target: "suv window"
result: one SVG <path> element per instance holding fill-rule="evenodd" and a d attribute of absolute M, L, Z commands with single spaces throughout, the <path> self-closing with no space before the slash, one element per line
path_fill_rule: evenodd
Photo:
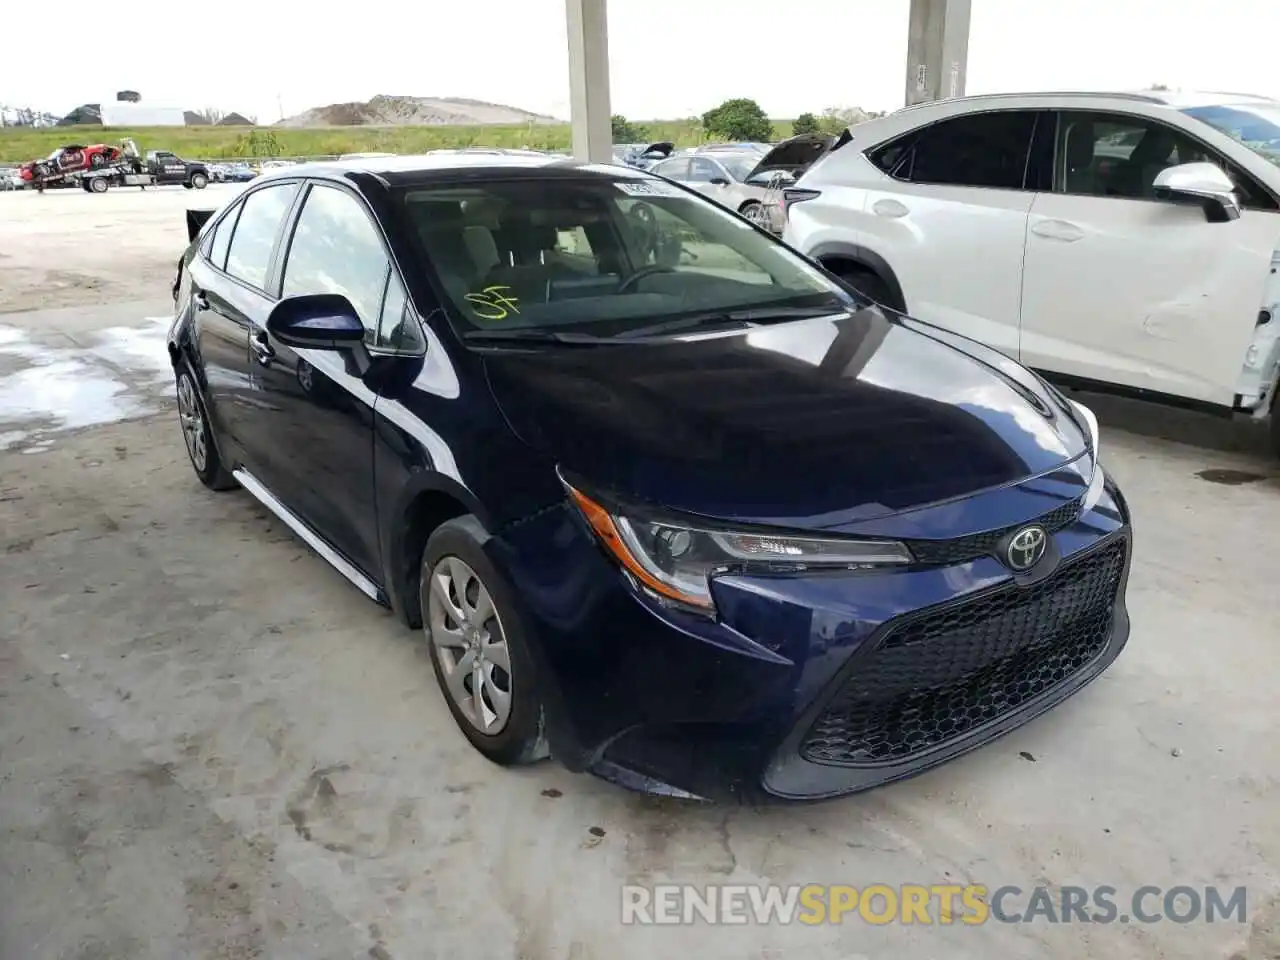
<path fill-rule="evenodd" d="M 361 202 L 345 190 L 315 184 L 307 195 L 290 244 L 284 270 L 282 296 L 316 293 L 336 293 L 344 295 L 353 305 L 366 331 L 366 342 L 375 345 L 390 265 L 380 234 Z"/>
<path fill-rule="evenodd" d="M 1207 161 L 1223 165 L 1224 161 L 1211 150 L 1180 131 L 1149 118 L 1120 114 L 1064 110 L 1059 124 L 1056 181 L 1058 192 L 1079 195 L 1154 200 L 1153 180 L 1167 167 L 1185 163 Z"/>
<path fill-rule="evenodd" d="M 228 274 L 260 289 L 265 289 L 268 270 L 279 229 L 295 195 L 296 184 L 288 183 L 258 189 L 248 195 L 243 202 L 230 242 L 225 270 Z"/>
<path fill-rule="evenodd" d="M 996 111 L 952 118 L 932 125 L 914 135 L 909 148 L 896 164 L 895 176 L 914 183 L 989 188 L 1022 189 L 1036 118 L 1036 111 Z"/>

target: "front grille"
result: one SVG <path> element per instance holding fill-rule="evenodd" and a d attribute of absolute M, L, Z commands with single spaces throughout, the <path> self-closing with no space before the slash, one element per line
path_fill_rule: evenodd
<path fill-rule="evenodd" d="M 946 743 L 1003 716 L 1076 674 L 1102 652 L 1110 638 L 1115 605 L 1125 565 L 1126 541 L 1121 540 L 1064 567 L 1047 580 L 1030 587 L 1009 586 L 977 599 L 913 619 L 891 629 L 870 653 L 860 657 L 853 673 L 812 727 L 799 748 L 805 758 L 821 764 L 858 765 L 895 762 Z"/>
<path fill-rule="evenodd" d="M 970 561 L 994 554 L 999 543 L 1006 536 L 1026 525 L 1034 523 L 1042 527 L 1050 534 L 1069 527 L 1079 518 L 1082 508 L 1082 500 L 1078 498 L 1033 520 L 995 530 L 950 540 L 910 540 L 906 542 L 917 562 L 926 565 L 951 565 Z"/>

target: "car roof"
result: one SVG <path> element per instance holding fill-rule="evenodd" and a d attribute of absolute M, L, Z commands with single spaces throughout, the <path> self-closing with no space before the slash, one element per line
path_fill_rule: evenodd
<path fill-rule="evenodd" d="M 1150 89 L 1138 91 L 1050 91 L 979 94 L 924 102 L 903 108 L 896 114 L 923 113 L 932 110 L 942 110 L 948 113 L 959 113 L 974 108 L 1003 106 L 1014 107 L 1048 101 L 1076 100 L 1101 102 L 1110 101 L 1122 101 L 1182 109 L 1186 107 L 1233 103 L 1275 103 L 1273 98 L 1252 94 L 1203 91 L 1163 90 Z"/>
<path fill-rule="evenodd" d="M 308 162 L 277 170 L 259 177 L 259 181 L 305 177 L 347 180 L 357 173 L 373 176 L 388 186 L 405 186 L 461 178 L 469 179 L 504 178 L 515 176 L 539 178 L 556 178 L 596 176 L 612 179 L 655 179 L 642 170 L 610 163 L 592 164 L 560 156 L 529 153 L 468 153 L 460 152 Z"/>

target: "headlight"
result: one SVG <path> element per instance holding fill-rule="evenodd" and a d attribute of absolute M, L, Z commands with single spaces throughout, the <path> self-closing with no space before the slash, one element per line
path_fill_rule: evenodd
<path fill-rule="evenodd" d="M 601 542 L 638 584 L 652 596 L 708 615 L 715 612 L 709 584 L 712 575 L 737 569 L 781 572 L 815 568 L 859 569 L 908 564 L 913 558 L 906 545 L 896 542 L 813 537 L 762 530 L 714 528 L 668 517 L 650 508 L 600 502 L 565 481 L 567 492 Z"/>
<path fill-rule="evenodd" d="M 1094 459 L 1096 462 L 1098 455 L 1100 437 L 1099 426 L 1096 416 L 1091 409 L 1076 401 L 1072 400 L 1070 402 L 1075 410 L 1085 422 Z"/>
<path fill-rule="evenodd" d="M 1098 460 L 1100 432 L 1096 415 L 1086 406 L 1072 399 L 1072 406 L 1086 424 L 1093 463 L 1093 473 L 1081 508 L 1086 511 L 1092 509 L 1101 497 L 1105 484 L 1105 474 Z"/>

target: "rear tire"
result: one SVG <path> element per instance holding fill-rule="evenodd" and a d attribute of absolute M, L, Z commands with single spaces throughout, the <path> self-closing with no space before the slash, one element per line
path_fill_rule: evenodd
<path fill-rule="evenodd" d="M 1280 392 L 1278 392 L 1273 399 L 1269 421 L 1269 428 L 1272 451 L 1276 457 L 1280 459 Z M 1280 391 L 1280 383 L 1274 389 Z"/>
<path fill-rule="evenodd" d="M 849 286 L 859 293 L 878 304 L 900 312 L 905 310 L 904 306 L 880 277 L 869 270 L 850 267 L 832 270 Z"/>
<path fill-rule="evenodd" d="M 87 189 L 94 193 L 103 193 L 107 192 L 109 185 L 106 179 L 102 177 L 94 177 L 87 181 Z"/>
<path fill-rule="evenodd" d="M 475 517 L 467 515 L 444 522 L 429 538 L 422 558 L 419 587 L 424 630 L 431 660 L 442 694 L 461 732 L 481 754 L 496 764 L 509 766 L 530 764 L 549 755 L 543 727 L 543 708 L 533 664 L 526 641 L 526 628 L 516 592 L 489 559 L 482 545 L 489 536 Z"/>
<path fill-rule="evenodd" d="M 211 490 L 220 491 L 231 490 L 239 485 L 222 462 L 212 432 L 202 393 L 188 362 L 184 358 L 177 370 L 176 386 L 180 423 L 191 464 L 199 480 Z"/>
<path fill-rule="evenodd" d="M 190 183 L 191 187 L 197 190 L 202 190 L 206 188 L 208 184 L 208 179 L 205 174 L 197 172 L 190 179 Z"/>

